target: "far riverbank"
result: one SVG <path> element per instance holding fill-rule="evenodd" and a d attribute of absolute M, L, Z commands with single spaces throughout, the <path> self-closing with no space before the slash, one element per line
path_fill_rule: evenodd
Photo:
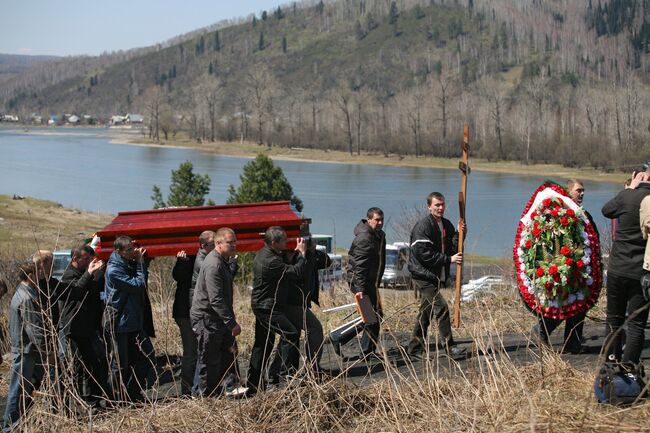
<path fill-rule="evenodd" d="M 273 159 L 280 160 L 346 164 L 364 164 L 401 167 L 436 168 L 454 169 L 458 167 L 458 158 L 423 157 L 417 158 L 411 155 L 403 156 L 393 154 L 385 155 L 364 153 L 360 155 L 334 150 L 324 150 L 296 147 L 290 148 L 274 146 L 270 147 L 249 142 L 198 142 L 186 139 L 176 139 L 158 143 L 140 136 L 136 138 L 125 134 L 115 136 L 112 142 L 123 144 L 140 145 L 159 147 L 168 147 L 189 148 L 221 155 L 253 158 L 260 153 L 264 153 Z M 502 161 L 496 162 L 478 158 L 472 158 L 470 152 L 470 165 L 472 170 L 499 173 L 544 176 L 560 181 L 573 177 L 585 180 L 604 182 L 622 183 L 631 175 L 624 173 L 607 173 L 589 168 L 570 168 L 555 164 L 536 164 L 526 165 L 516 161 Z"/>

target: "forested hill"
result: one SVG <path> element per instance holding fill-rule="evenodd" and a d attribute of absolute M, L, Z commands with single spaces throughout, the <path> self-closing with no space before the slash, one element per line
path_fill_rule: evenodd
<path fill-rule="evenodd" d="M 12 55 L 14 54 L 0 54 L 0 83 L 4 82 L 24 73 L 32 67 L 41 63 L 48 62 L 58 59 L 58 57 L 52 56 Z"/>
<path fill-rule="evenodd" d="M 85 57 L 78 76 L 69 71 L 61 75 L 53 65 L 47 84 L 28 73 L 0 85 L 0 101 L 7 111 L 21 114 L 86 113 L 105 118 L 112 114 L 143 113 L 156 139 L 182 130 L 201 140 L 248 139 L 268 144 L 350 150 L 354 154 L 363 152 L 455 156 L 462 123 L 469 122 L 473 147 L 482 157 L 618 168 L 638 162 L 650 148 L 650 95 L 649 84 L 650 0 L 337 0 L 289 4 L 214 30 L 197 31 L 183 42 L 154 47 L 103 63 Z"/>

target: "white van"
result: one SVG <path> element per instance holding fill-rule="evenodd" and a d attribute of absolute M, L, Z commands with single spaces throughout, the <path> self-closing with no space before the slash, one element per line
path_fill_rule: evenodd
<path fill-rule="evenodd" d="M 382 285 L 386 288 L 391 287 L 393 288 L 402 287 L 409 288 L 411 276 L 408 267 L 408 263 L 410 251 L 409 245 L 404 242 L 397 242 L 395 243 L 386 245 L 386 260 L 384 273 L 382 279 Z"/>

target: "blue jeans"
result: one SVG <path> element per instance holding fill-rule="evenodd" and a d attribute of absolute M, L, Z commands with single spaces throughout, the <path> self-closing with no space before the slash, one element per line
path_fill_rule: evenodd
<path fill-rule="evenodd" d="M 39 388 L 44 375 L 44 368 L 42 364 L 40 355 L 36 352 L 26 354 L 18 352 L 13 354 L 13 360 L 10 375 L 10 382 L 4 416 L 3 423 L 3 429 L 8 430 L 12 427 L 32 404 L 32 394 L 34 390 Z"/>

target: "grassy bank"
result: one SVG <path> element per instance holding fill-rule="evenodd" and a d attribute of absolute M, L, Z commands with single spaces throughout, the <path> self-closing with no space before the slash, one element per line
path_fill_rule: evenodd
<path fill-rule="evenodd" d="M 458 158 L 440 158 L 391 155 L 372 154 L 364 153 L 360 155 L 339 151 L 302 148 L 269 147 L 249 142 L 204 142 L 200 143 L 186 138 L 177 138 L 166 142 L 156 143 L 146 138 L 121 135 L 116 138 L 115 142 L 127 144 L 135 144 L 166 147 L 172 146 L 196 149 L 202 151 L 226 155 L 244 157 L 253 157 L 260 152 L 266 154 L 274 159 L 287 160 L 324 162 L 346 164 L 365 164 L 406 167 L 458 169 Z M 545 164 L 525 165 L 518 162 L 508 161 L 496 162 L 470 157 L 471 170 L 498 173 L 545 176 L 562 181 L 572 176 L 584 180 L 622 183 L 630 176 L 624 173 L 606 173 L 588 168 L 569 168 L 554 164 Z"/>
<path fill-rule="evenodd" d="M 457 340 L 474 342 L 467 349 L 481 354 L 461 365 L 442 357 L 428 359 L 417 366 L 391 361 L 387 350 L 384 354 L 386 362 L 381 373 L 358 379 L 349 368 L 331 379 L 319 381 L 309 377 L 291 381 L 285 386 L 246 400 L 175 398 L 177 387 L 174 383 L 161 386 L 149 393 L 150 400 L 139 406 L 120 406 L 96 415 L 66 413 L 52 409 L 51 400 L 56 399 L 53 384 L 47 384 L 38 394 L 24 427 L 25 432 L 74 431 L 117 432 L 128 431 L 169 432 L 375 432 L 488 431 L 511 432 L 647 432 L 647 420 L 650 416 L 650 404 L 646 403 L 624 409 L 597 405 L 592 390 L 596 362 L 573 365 L 556 353 L 531 347 L 525 363 L 510 357 L 504 336 L 515 333 L 524 340 L 535 320 L 522 306 L 515 290 L 510 286 L 504 286 L 491 295 L 463 305 L 461 327 L 453 332 Z M 3 233 L 9 232 L 7 224 L 14 228 L 12 235 L 0 243 L 2 259 L 18 249 L 36 249 L 34 238 L 40 238 L 50 249 L 58 237 L 63 242 L 71 241 L 109 220 L 111 216 L 90 214 L 63 208 L 53 203 L 30 199 L 14 201 L 2 196 L 0 203 Z M 181 354 L 180 335 L 170 312 L 175 286 L 171 276 L 172 258 L 153 260 L 149 280 L 157 337 L 154 344 L 158 355 L 177 356 Z M 397 350 L 411 330 L 419 303 L 411 291 L 382 290 L 385 317 L 382 326 L 383 340 L 391 350 Z M 254 317 L 250 308 L 250 292 L 246 286 L 236 287 L 235 312 L 243 331 L 238 340 L 240 366 L 246 367 L 253 339 Z M 351 302 L 347 288 L 340 286 L 322 293 L 322 308 L 313 308 L 326 332 L 343 322 L 346 312 L 326 313 L 322 309 Z M 5 356 L 0 383 L 0 400 L 7 394 L 9 356 Z M 337 362 L 330 346 L 326 346 L 324 362 Z M 589 315 L 602 319 L 604 312 L 602 302 Z M 2 317 L 6 317 L 7 297 L 1 302 Z M 444 290 L 443 296 L 450 300 L 452 290 Z"/>
<path fill-rule="evenodd" d="M 66 249 L 71 247 L 73 243 L 87 237 L 106 225 L 112 219 L 112 215 L 92 213 L 68 208 L 54 202 L 27 197 L 15 200 L 12 196 L 0 195 L 0 251 L 5 254 L 16 255 L 37 249 Z"/>

